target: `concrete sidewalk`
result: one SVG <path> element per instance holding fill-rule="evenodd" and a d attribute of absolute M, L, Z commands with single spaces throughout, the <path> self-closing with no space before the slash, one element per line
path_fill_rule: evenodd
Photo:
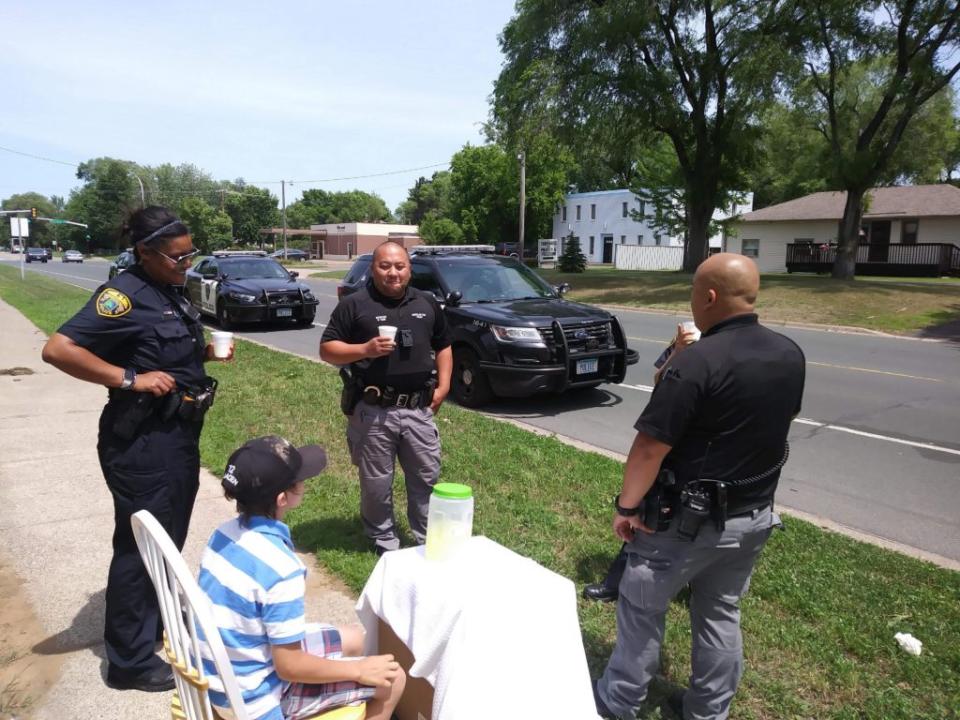
<path fill-rule="evenodd" d="M 118 692 L 105 687 L 103 680 L 106 668 L 102 640 L 105 588 L 113 524 L 112 502 L 99 468 L 96 452 L 97 421 L 106 397 L 105 388 L 76 380 L 41 362 L 40 351 L 47 338 L 17 311 L 0 300 L 0 544 L 0 567 L 6 576 L 0 606 L 0 624 L 7 644 L 23 643 L 19 688 L 34 694 L 26 708 L 6 714 L 0 702 L 0 717 L 49 719 L 78 718 L 124 719 L 169 717 L 170 693 Z M 232 505 L 223 498 L 217 478 L 202 470 L 199 491 L 184 555 L 189 565 L 196 570 L 202 549 L 213 528 L 233 515 Z M 308 566 L 307 619 L 337 624 L 355 621 L 354 599 L 341 585 L 316 566 L 312 556 L 302 556 Z M 51 689 L 37 696 L 44 683 L 28 677 L 41 666 L 53 680 Z M 3 373 L 19 366 L 33 373 L 13 375 Z"/>

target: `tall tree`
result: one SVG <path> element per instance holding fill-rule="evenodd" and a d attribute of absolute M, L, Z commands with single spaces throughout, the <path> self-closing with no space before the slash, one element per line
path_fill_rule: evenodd
<path fill-rule="evenodd" d="M 4 200 L 0 206 L 5 210 L 15 210 L 36 208 L 39 217 L 58 217 L 58 210 L 52 198 L 48 198 L 40 193 L 34 192 L 25 192 L 12 195 Z M 57 238 L 56 227 L 42 221 L 30 221 L 29 245 L 49 247 Z M 2 215 L 0 225 L 0 243 L 6 245 L 10 238 L 10 224 L 6 217 Z"/>
<path fill-rule="evenodd" d="M 339 192 L 330 192 L 320 189 L 311 189 L 303 192 L 301 199 L 287 206 L 288 225 L 307 228 L 312 224 L 320 224 L 354 222 L 364 222 L 371 223 L 392 221 L 393 217 L 382 198 L 377 195 L 358 190 Z"/>
<path fill-rule="evenodd" d="M 130 174 L 130 162 L 105 157 L 92 160 L 79 164 L 76 177 L 84 182 L 84 186 L 72 192 L 65 209 L 66 216 L 88 224 L 92 247 L 112 248 L 114 252 L 119 252 L 123 222 L 132 210 L 140 207 L 139 189 L 135 189 L 136 181 Z"/>
<path fill-rule="evenodd" d="M 209 253 L 229 247 L 232 243 L 232 221 L 229 215 L 213 207 L 203 200 L 197 197 L 188 197 L 180 203 L 179 218 L 189 227 L 194 244 L 205 253 Z"/>
<path fill-rule="evenodd" d="M 725 205 L 731 192 L 743 189 L 745 171 L 753 163 L 757 115 L 773 94 L 784 55 L 775 31 L 780 0 L 759 3 L 754 0 L 610 0 L 606 2 L 568 2 L 564 0 L 518 0 L 516 16 L 507 24 L 500 41 L 507 60 L 494 89 L 495 114 L 509 124 L 522 122 L 522 115 L 546 104 L 568 128 L 589 126 L 599 113 L 607 114 L 616 107 L 638 132 L 651 129 L 668 137 L 673 147 L 683 181 L 682 192 L 688 244 L 684 268 L 692 271 L 707 254 L 710 221 L 715 208 Z"/>
<path fill-rule="evenodd" d="M 451 209 L 451 183 L 449 171 L 439 171 L 434 173 L 430 179 L 420 176 L 408 193 L 408 198 L 398 207 L 396 215 L 401 222 L 409 224 L 419 224 L 431 211 L 438 217 L 448 217 Z"/>
<path fill-rule="evenodd" d="M 278 200 L 268 190 L 250 186 L 242 187 L 238 190 L 225 191 L 224 210 L 232 219 L 234 236 L 246 243 L 253 244 L 259 243 L 261 237 L 260 230 L 277 226 L 279 222 Z"/>
<path fill-rule="evenodd" d="M 949 84 L 960 68 L 960 5 L 954 0 L 892 0 L 882 3 L 872 0 L 795 0 L 790 11 L 793 47 L 804 68 L 805 78 L 798 86 L 797 101 L 824 119 L 819 129 L 829 144 L 832 174 L 837 185 L 847 192 L 837 256 L 832 273 L 837 278 L 854 278 L 856 253 L 866 194 L 884 176 L 904 135 L 923 107 Z M 860 93 L 858 75 L 879 92 Z"/>

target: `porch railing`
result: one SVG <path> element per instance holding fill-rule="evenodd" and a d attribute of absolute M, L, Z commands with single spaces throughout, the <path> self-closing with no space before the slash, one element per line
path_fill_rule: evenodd
<path fill-rule="evenodd" d="M 922 243 L 912 244 L 893 243 L 889 244 L 862 244 L 858 246 L 856 256 L 856 272 L 860 274 L 923 275 L 937 276 L 946 275 L 960 275 L 960 247 L 950 243 Z M 838 247 L 833 244 L 791 243 L 786 245 L 786 263 L 788 272 L 827 272 L 833 266 Z"/>

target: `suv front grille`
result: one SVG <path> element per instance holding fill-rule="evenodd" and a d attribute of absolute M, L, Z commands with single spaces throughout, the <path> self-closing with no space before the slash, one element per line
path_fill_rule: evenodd
<path fill-rule="evenodd" d="M 610 349 L 616 347 L 610 321 L 604 321 L 574 325 L 562 325 L 567 345 L 571 354 L 585 353 L 601 349 Z M 553 352 L 556 348 L 556 340 L 553 327 L 549 326 L 538 328 L 548 348 Z"/>
<path fill-rule="evenodd" d="M 301 300 L 300 292 L 280 292 L 278 293 L 267 293 L 268 304 L 272 306 L 277 305 L 283 305 L 300 304 Z"/>

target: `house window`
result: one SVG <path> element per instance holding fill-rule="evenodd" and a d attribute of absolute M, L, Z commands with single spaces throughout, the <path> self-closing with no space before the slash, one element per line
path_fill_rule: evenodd
<path fill-rule="evenodd" d="M 562 222 L 566 222 L 567 220 L 567 207 L 564 205 L 561 210 L 562 216 Z"/>
<path fill-rule="evenodd" d="M 902 231 L 901 242 L 904 244 L 916 244 L 918 235 L 918 220 L 904 220 L 902 226 Z"/>
<path fill-rule="evenodd" d="M 644 200 L 640 200 L 640 205 L 639 214 L 641 218 L 642 218 L 646 216 L 645 209 L 645 202 Z"/>
<path fill-rule="evenodd" d="M 654 239 L 656 247 L 661 245 L 661 238 L 659 233 L 654 233 Z"/>
<path fill-rule="evenodd" d="M 595 204 L 591 204 L 591 220 L 595 220 L 596 218 L 596 206 Z"/>
<path fill-rule="evenodd" d="M 620 238 L 620 244 L 623 245 L 625 244 L 626 240 L 626 235 L 621 235 Z"/>
<path fill-rule="evenodd" d="M 741 254 L 748 257 L 754 258 L 758 258 L 759 252 L 759 239 L 743 239 L 741 247 Z"/>
<path fill-rule="evenodd" d="M 643 243 L 643 234 L 638 234 L 637 237 L 637 243 L 638 245 L 642 245 Z"/>
<path fill-rule="evenodd" d="M 592 256 L 594 253 L 594 236 L 589 236 L 589 254 Z"/>
<path fill-rule="evenodd" d="M 579 221 L 581 220 L 581 206 L 577 204 L 576 209 L 576 220 Z"/>
<path fill-rule="evenodd" d="M 625 217 L 624 218 L 628 217 L 628 204 L 625 200 L 623 203 L 622 201 L 622 217 Z"/>

